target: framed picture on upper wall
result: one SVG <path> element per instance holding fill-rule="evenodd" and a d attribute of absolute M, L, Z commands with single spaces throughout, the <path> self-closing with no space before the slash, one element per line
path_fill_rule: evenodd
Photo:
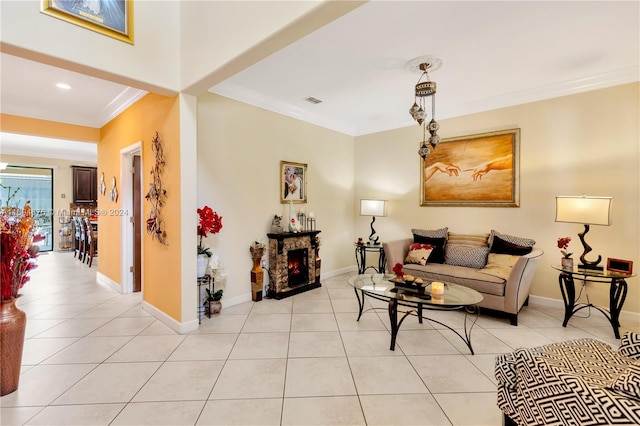
<path fill-rule="evenodd" d="M 133 44 L 133 0 L 42 0 L 42 13 L 49 15 L 128 43 Z"/>
<path fill-rule="evenodd" d="M 489 207 L 519 207 L 519 160 L 520 128 L 508 130 L 443 139 L 425 160 L 421 160 L 421 206 L 466 206 Z"/>
<path fill-rule="evenodd" d="M 280 188 L 280 203 L 288 203 L 291 201 L 294 203 L 307 203 L 307 188 L 306 184 L 307 180 L 307 164 L 285 161 L 280 161 L 280 179 L 281 183 Z"/>

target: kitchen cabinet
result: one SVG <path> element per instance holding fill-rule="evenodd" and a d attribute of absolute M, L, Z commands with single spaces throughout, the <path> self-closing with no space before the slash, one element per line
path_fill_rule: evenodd
<path fill-rule="evenodd" d="M 97 186 L 97 168 L 93 167 L 79 166 L 72 166 L 73 172 L 73 202 L 77 204 L 93 204 L 97 203 L 97 195 L 98 191 Z"/>

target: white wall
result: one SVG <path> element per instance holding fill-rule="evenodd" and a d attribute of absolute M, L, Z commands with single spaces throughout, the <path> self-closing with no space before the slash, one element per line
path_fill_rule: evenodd
<path fill-rule="evenodd" d="M 254 241 L 268 242 L 266 235 L 270 230 L 272 220 L 275 214 L 287 216 L 288 206 L 280 203 L 280 160 L 308 163 L 307 178 L 308 203 L 303 207 L 315 213 L 321 240 L 320 256 L 322 260 L 322 274 L 351 267 L 355 264 L 353 249 L 354 185 L 354 142 L 352 137 L 329 130 L 216 95 L 207 94 L 198 98 L 198 116 L 197 181 L 192 184 L 197 188 L 198 207 L 209 206 L 223 216 L 223 228 L 220 233 L 207 238 L 206 245 L 219 255 L 229 274 L 225 289 L 225 298 L 250 294 L 250 272 L 252 265 L 249 248 Z"/>
<path fill-rule="evenodd" d="M 376 221 L 376 229 L 383 239 L 409 237 L 411 227 L 432 229 L 447 226 L 454 232 L 489 232 L 492 228 L 503 233 L 533 238 L 545 253 L 534 280 L 531 294 L 561 300 L 557 273 L 550 264 L 559 264 L 561 256 L 556 244 L 558 237 L 572 236 L 570 248 L 576 260 L 583 252 L 577 233 L 584 231 L 581 225 L 555 222 L 555 195 L 590 195 L 613 196 L 613 223 L 610 227 L 592 226 L 586 240 L 595 250 L 586 257 L 591 260 L 601 254 L 606 262 L 607 257 L 629 259 L 639 266 L 640 216 L 640 200 L 639 84 L 636 83 L 440 121 L 440 133 L 442 138 L 519 127 L 521 131 L 520 170 L 520 208 L 420 207 L 420 164 L 417 152 L 421 135 L 418 125 L 356 138 L 355 187 L 356 198 L 378 197 L 390 200 L 387 216 Z M 629 293 L 624 306 L 625 311 L 640 312 L 640 294 L 637 277 L 629 280 Z M 591 301 L 608 307 L 608 286 L 590 286 Z M 356 232 L 361 236 L 368 236 L 370 219 L 356 217 Z"/>
<path fill-rule="evenodd" d="M 257 62 L 365 3 L 363 0 L 339 1 L 318 0 L 308 1 L 181 1 L 181 69 L 182 89 L 191 94 L 197 95 L 247 67 Z"/>
<path fill-rule="evenodd" d="M 134 1 L 134 45 L 129 44 L 40 12 L 42 0 L 0 1 L 0 33 L 4 49 L 9 53 L 97 76 L 148 90 L 163 88 L 175 92 L 179 90 L 179 78 L 180 64 L 179 1 Z M 51 57 L 44 59 L 40 54 Z M 59 60 L 68 62 L 63 64 Z"/>

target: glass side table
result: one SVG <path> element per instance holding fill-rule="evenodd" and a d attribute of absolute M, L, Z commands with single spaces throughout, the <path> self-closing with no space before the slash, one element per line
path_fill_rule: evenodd
<path fill-rule="evenodd" d="M 593 307 L 602 313 L 609 321 L 613 329 L 616 339 L 620 339 L 619 326 L 620 328 L 619 316 L 627 294 L 627 287 L 626 278 L 634 277 L 636 274 L 628 274 L 620 273 L 604 270 L 597 270 L 581 269 L 577 267 L 569 268 L 564 268 L 560 265 L 552 265 L 552 268 L 560 271 L 559 278 L 559 284 L 565 307 L 565 314 L 563 324 L 565 328 L 571 317 L 577 312 L 588 307 Z M 594 305 L 591 303 L 577 303 L 574 279 L 578 279 L 580 281 L 604 285 L 609 285 L 609 307 L 608 309 Z"/>
<path fill-rule="evenodd" d="M 370 268 L 381 274 L 385 274 L 385 269 L 386 259 L 385 254 L 382 243 L 376 244 L 370 244 L 362 243 L 364 244 L 354 243 L 355 249 L 355 255 L 357 263 L 359 275 L 364 274 L 366 270 Z M 379 253 L 378 266 L 376 269 L 374 266 L 366 266 L 366 260 L 367 252 L 372 252 Z"/>

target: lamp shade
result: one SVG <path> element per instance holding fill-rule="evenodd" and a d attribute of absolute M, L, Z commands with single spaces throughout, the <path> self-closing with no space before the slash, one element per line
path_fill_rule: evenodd
<path fill-rule="evenodd" d="M 611 223 L 611 214 L 610 216 L 612 197 L 580 196 L 556 196 L 556 222 L 563 222 L 609 226 Z"/>
<path fill-rule="evenodd" d="M 361 199 L 360 202 L 360 215 L 365 216 L 375 216 L 382 217 L 387 216 L 386 205 L 387 207 L 387 200 L 375 200 Z"/>

